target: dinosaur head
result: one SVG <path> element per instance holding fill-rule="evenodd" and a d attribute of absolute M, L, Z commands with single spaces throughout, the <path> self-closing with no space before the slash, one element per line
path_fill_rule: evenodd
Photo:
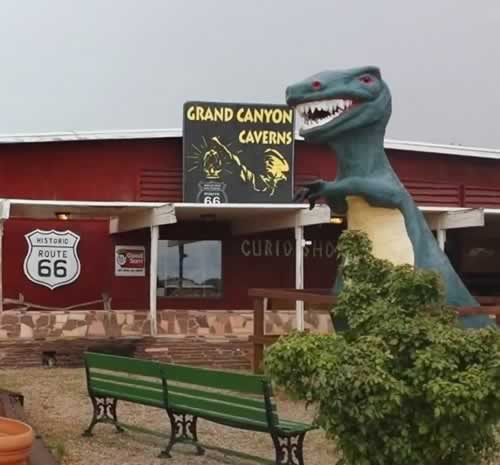
<path fill-rule="evenodd" d="M 388 87 L 382 79 L 380 71 L 377 67 L 369 66 L 340 71 L 323 71 L 287 88 L 286 95 L 287 103 L 291 106 L 295 107 L 303 122 L 300 133 L 305 139 L 315 142 L 325 142 L 351 131 L 365 127 L 375 125 L 385 128 L 391 113 L 391 95 Z"/>

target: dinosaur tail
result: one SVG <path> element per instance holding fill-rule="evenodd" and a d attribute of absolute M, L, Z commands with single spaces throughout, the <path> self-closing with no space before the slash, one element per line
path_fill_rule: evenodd
<path fill-rule="evenodd" d="M 458 307 L 462 306 L 471 307 L 479 306 L 479 304 L 466 287 L 463 282 L 454 269 L 445 253 L 442 251 L 432 233 L 422 213 L 408 194 L 408 200 L 403 211 L 406 225 L 415 253 L 415 266 L 418 268 L 428 269 L 437 271 L 442 276 L 446 292 L 446 301 L 448 305 Z M 489 326 L 493 324 L 492 320 L 488 317 L 484 315 L 474 315 L 460 318 L 462 325 L 467 328 L 479 328 Z"/>

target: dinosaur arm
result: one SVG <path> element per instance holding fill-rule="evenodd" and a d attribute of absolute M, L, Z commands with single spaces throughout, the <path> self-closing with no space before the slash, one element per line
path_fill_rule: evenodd
<path fill-rule="evenodd" d="M 376 207 L 393 208 L 400 208 L 403 202 L 404 194 L 399 185 L 395 184 L 391 178 L 374 178 L 350 177 L 344 179 L 328 183 L 326 187 L 323 195 L 327 200 L 331 197 L 334 202 L 340 198 L 344 199 L 349 196 L 358 196 L 363 198 L 371 205 Z"/>
<path fill-rule="evenodd" d="M 325 181 L 321 180 L 315 181 L 304 186 L 305 189 L 296 196 L 296 200 L 301 201 L 308 200 L 312 209 L 319 198 L 325 198 L 332 211 L 338 214 L 345 214 L 347 210 L 347 205 L 346 198 L 349 196 L 356 196 L 363 197 L 370 205 L 379 207 L 392 208 L 400 208 L 403 200 L 402 190 L 394 182 L 389 179 L 377 178 L 379 179 L 370 179 L 359 177 L 350 177 L 335 181 Z"/>
<path fill-rule="evenodd" d="M 320 179 L 313 182 L 303 185 L 301 190 L 296 193 L 294 200 L 298 202 L 308 201 L 311 209 L 315 206 L 316 201 L 321 198 L 325 198 L 331 210 L 338 214 L 345 214 L 347 210 L 347 204 L 344 195 L 336 189 L 336 182 L 326 181 Z"/>

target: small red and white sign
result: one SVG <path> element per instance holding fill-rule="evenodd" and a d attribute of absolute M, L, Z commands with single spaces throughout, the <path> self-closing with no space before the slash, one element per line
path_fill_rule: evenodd
<path fill-rule="evenodd" d="M 145 256 L 145 246 L 115 246 L 115 276 L 136 276 L 145 277 L 145 272 L 146 261 Z"/>

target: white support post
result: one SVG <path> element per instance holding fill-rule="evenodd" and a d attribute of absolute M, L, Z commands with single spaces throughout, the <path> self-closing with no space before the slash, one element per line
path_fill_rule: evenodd
<path fill-rule="evenodd" d="M 5 220 L 9 219 L 10 213 L 10 201 L 7 199 L 0 199 L 0 313 L 3 312 L 3 302 L 4 298 L 3 293 L 3 240 L 4 226 Z"/>
<path fill-rule="evenodd" d="M 436 231 L 438 244 L 439 244 L 440 249 L 443 251 L 445 250 L 446 236 L 446 229 L 437 229 Z"/>
<path fill-rule="evenodd" d="M 3 242 L 3 233 L 4 221 L 0 219 L 0 313 L 3 312 L 3 259 L 3 246 L 2 248 Z"/>
<path fill-rule="evenodd" d="M 158 333 L 157 328 L 157 280 L 158 268 L 157 269 L 158 258 L 159 226 L 151 226 L 151 241 L 150 264 L 150 320 L 151 336 L 157 336 Z"/>
<path fill-rule="evenodd" d="M 304 289 L 304 226 L 295 226 L 295 239 L 296 245 L 295 249 L 296 263 L 296 274 L 295 285 L 296 289 Z M 304 301 L 296 301 L 296 327 L 299 332 L 304 330 Z"/>

